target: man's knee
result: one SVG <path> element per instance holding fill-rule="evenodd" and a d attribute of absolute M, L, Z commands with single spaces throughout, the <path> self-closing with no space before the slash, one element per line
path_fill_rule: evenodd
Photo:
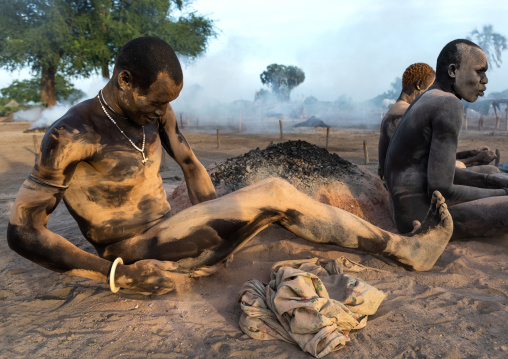
<path fill-rule="evenodd" d="M 272 193 L 284 195 L 284 194 L 288 194 L 296 190 L 295 187 L 285 180 L 277 177 L 278 178 L 271 178 L 267 180 L 265 184 L 264 189 Z"/>

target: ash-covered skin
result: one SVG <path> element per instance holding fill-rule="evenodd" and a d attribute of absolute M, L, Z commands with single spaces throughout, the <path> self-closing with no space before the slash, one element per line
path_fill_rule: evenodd
<path fill-rule="evenodd" d="M 403 233 L 413 229 L 412 222 L 424 218 L 427 212 L 427 205 L 434 190 L 440 191 L 447 200 L 455 225 L 454 236 L 461 238 L 491 235 L 493 227 L 500 233 L 506 233 L 508 226 L 508 218 L 505 214 L 508 207 L 507 193 L 502 187 L 508 187 L 508 177 L 501 174 L 484 174 L 455 169 L 456 153 L 459 132 L 462 124 L 463 108 L 460 98 L 472 103 L 484 94 L 488 80 L 486 74 L 488 66 L 486 56 L 480 48 L 463 42 L 445 47 L 439 58 L 452 46 L 461 54 L 459 61 L 438 64 L 436 80 L 429 90 L 416 99 L 410 106 L 399 125 L 390 143 L 386 157 L 385 172 L 386 181 L 393 203 L 393 217 L 398 230 Z M 496 208 L 500 207 L 499 201 L 503 202 L 507 209 L 494 213 L 490 211 L 491 216 L 481 223 L 477 221 L 476 203 L 480 202 L 487 206 L 492 200 L 488 198 L 502 196 L 503 200 L 496 200 Z"/>
<path fill-rule="evenodd" d="M 169 103 L 177 97 L 183 84 L 177 83 L 165 72 L 159 72 L 148 89 L 135 86 L 132 73 L 115 67 L 112 78 L 103 90 L 103 98 L 113 110 L 103 110 L 98 98 L 87 100 L 73 107 L 48 130 L 42 143 L 41 153 L 31 174 L 37 181 L 27 179 L 19 191 L 9 223 L 7 236 L 10 247 L 23 256 L 54 271 L 105 281 L 113 259 L 122 257 L 125 264 L 117 267 L 115 279 L 116 286 L 144 294 L 163 294 L 174 289 L 175 285 L 171 272 L 178 268 L 184 271 L 222 261 L 268 225 L 277 224 L 310 241 L 318 243 L 332 243 L 394 258 L 416 270 L 427 270 L 431 268 L 444 249 L 451 235 L 452 225 L 443 197 L 432 203 L 428 219 L 410 238 L 387 232 L 343 210 L 313 200 L 282 179 L 267 179 L 217 199 L 210 177 L 178 130 L 176 117 Z M 161 155 L 163 148 L 172 156 L 182 169 L 193 206 L 172 216 L 159 173 Z M 47 229 L 48 218 L 62 199 L 78 224 L 83 235 L 97 250 L 98 256 L 81 250 L 65 239 Z M 143 138 L 143 125 L 146 138 L 144 153 L 148 161 L 144 164 L 142 154 L 136 150 L 107 116 L 107 112 L 131 140 L 141 149 Z M 160 44 L 161 40 L 145 37 L 127 43 L 152 41 Z M 342 170 L 348 167 L 347 163 L 337 157 L 333 157 Z M 305 169 L 304 156 L 298 166 Z"/>

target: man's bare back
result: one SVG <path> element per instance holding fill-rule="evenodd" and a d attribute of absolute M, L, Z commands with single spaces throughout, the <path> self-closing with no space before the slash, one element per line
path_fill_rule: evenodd
<path fill-rule="evenodd" d="M 435 78 L 435 72 L 429 65 L 422 63 L 416 63 L 409 66 L 403 73 L 402 82 L 403 87 L 398 99 L 385 115 L 381 124 L 378 151 L 379 164 L 378 173 L 383 180 L 384 177 L 384 171 L 386 154 L 391 140 L 402 118 L 412 102 L 421 94 L 431 86 Z"/>

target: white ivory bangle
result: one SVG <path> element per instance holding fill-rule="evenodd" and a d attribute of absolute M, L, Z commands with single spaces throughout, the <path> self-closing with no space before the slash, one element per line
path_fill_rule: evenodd
<path fill-rule="evenodd" d="M 116 268 L 119 263 L 123 265 L 123 261 L 121 257 L 117 257 L 119 258 L 116 258 L 112 265 L 109 276 L 109 280 L 110 288 L 113 293 L 117 293 L 118 292 L 120 288 L 115 286 L 114 280 L 115 278 L 115 274 Z"/>

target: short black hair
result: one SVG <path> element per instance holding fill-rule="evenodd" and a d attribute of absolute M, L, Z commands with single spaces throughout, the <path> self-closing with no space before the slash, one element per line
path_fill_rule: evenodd
<path fill-rule="evenodd" d="M 134 39 L 130 41 L 120 48 L 115 64 L 116 71 L 128 70 L 132 76 L 133 86 L 147 91 L 150 85 L 156 81 L 158 75 L 162 72 L 167 73 L 177 86 L 183 82 L 183 74 L 181 66 L 177 56 L 171 46 L 164 41 L 155 37 L 147 36 Z"/>
<path fill-rule="evenodd" d="M 437 59 L 436 70 L 436 76 L 440 78 L 448 75 L 448 68 L 450 64 L 456 64 L 459 69 L 464 50 L 466 47 L 475 47 L 481 50 L 479 46 L 471 41 L 466 39 L 457 39 L 448 43 L 441 51 Z"/>

